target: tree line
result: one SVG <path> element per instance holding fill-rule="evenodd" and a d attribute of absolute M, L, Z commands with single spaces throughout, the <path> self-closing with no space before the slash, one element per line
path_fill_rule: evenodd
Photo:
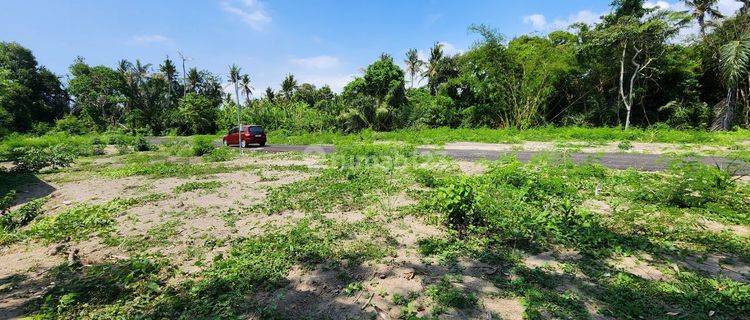
<path fill-rule="evenodd" d="M 112 129 L 145 134 L 192 134 L 222 131 L 237 123 L 238 105 L 242 122 L 262 124 L 268 128 L 299 132 L 326 130 L 350 132 L 366 129 L 380 130 L 433 127 L 512 127 L 520 129 L 549 124 L 557 125 L 642 127 L 665 126 L 684 129 L 729 130 L 735 127 L 750 127 L 750 20 L 747 0 L 736 14 L 725 16 L 716 9 L 718 0 L 685 0 L 691 11 L 681 12 L 646 7 L 643 0 L 614 0 L 610 11 L 593 25 L 580 23 L 544 34 L 527 34 L 508 40 L 487 25 L 476 25 L 469 28 L 479 39 L 468 51 L 453 55 L 446 54 L 440 43 L 435 43 L 423 60 L 416 49 L 409 50 L 403 60 L 403 70 L 391 55 L 383 54 L 337 94 L 326 85 L 320 88 L 308 83 L 299 84 L 294 75 L 288 74 L 277 91 L 267 87 L 260 95 L 255 92 L 250 75 L 233 65 L 227 74 L 233 93 L 223 91 L 221 76 L 195 68 L 180 71 L 170 58 L 155 66 L 138 61 L 120 61 L 115 68 L 88 65 L 83 58 L 76 59 L 70 67 L 68 83 L 37 63 L 31 51 L 14 42 L 2 42 L 0 49 L 0 135 L 12 132 L 44 132 L 51 129 L 79 133 Z M 695 34 L 685 35 L 693 24 L 699 26 Z"/>

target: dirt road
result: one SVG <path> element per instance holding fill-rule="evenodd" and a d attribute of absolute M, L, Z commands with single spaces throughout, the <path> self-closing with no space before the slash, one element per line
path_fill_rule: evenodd
<path fill-rule="evenodd" d="M 631 168 L 643 171 L 661 171 L 669 167 L 672 159 L 664 155 L 621 153 L 577 153 L 573 152 L 567 154 L 574 163 L 598 163 L 606 167 L 616 169 L 626 169 Z M 560 152 L 524 151 L 465 150 L 447 149 L 440 149 L 420 147 L 416 150 L 421 154 L 426 155 L 431 153 L 448 156 L 463 161 L 494 160 L 504 156 L 512 155 L 525 162 L 536 156 L 543 154 L 560 154 Z M 743 175 L 750 174 L 750 164 L 736 160 L 710 156 L 690 157 L 708 165 L 716 165 L 722 168 L 727 168 L 736 175 Z M 265 152 L 288 152 L 293 151 L 309 153 L 333 153 L 336 147 L 328 145 L 312 145 L 308 146 L 292 145 L 268 145 L 265 147 L 252 149 Z"/>

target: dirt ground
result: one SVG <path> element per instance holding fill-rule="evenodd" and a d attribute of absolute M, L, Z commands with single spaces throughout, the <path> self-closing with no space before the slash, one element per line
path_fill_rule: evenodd
<path fill-rule="evenodd" d="M 123 240 L 116 247 L 105 243 L 98 237 L 63 243 L 23 242 L 0 247 L 0 319 L 12 319 L 23 315 L 25 305 L 56 284 L 47 282 L 46 273 L 67 260 L 79 259 L 83 266 L 124 259 L 134 254 L 145 252 L 162 254 L 179 270 L 181 278 L 187 278 L 205 269 L 217 255 L 227 254 L 233 240 L 260 234 L 270 227 L 287 225 L 305 217 L 305 212 L 290 211 L 272 215 L 255 211 L 252 207 L 266 200 L 268 189 L 303 180 L 317 173 L 285 170 L 283 166 L 298 166 L 319 169 L 325 166 L 320 156 L 306 155 L 302 157 L 248 157 L 220 164 L 237 167 L 264 166 L 268 169 L 211 174 L 199 176 L 158 178 L 138 176 L 122 178 L 82 175 L 77 179 L 66 173 L 44 175 L 40 182 L 25 186 L 19 193 L 31 197 L 48 193 L 49 200 L 44 207 L 45 215 L 52 215 L 81 203 L 100 204 L 119 198 L 132 198 L 156 193 L 168 196 L 125 209 L 116 215 L 116 237 Z M 395 241 L 395 252 L 386 258 L 347 267 L 349 277 L 362 283 L 362 290 L 349 296 L 343 290 L 349 282 L 338 278 L 336 269 L 319 266 L 313 269 L 295 267 L 287 276 L 287 285 L 274 291 L 258 293 L 255 298 L 278 307 L 293 318 L 304 317 L 340 319 L 376 318 L 381 319 L 397 319 L 402 309 L 390 298 L 395 294 L 406 296 L 414 292 L 423 292 L 428 285 L 460 269 L 459 287 L 477 296 L 477 308 L 470 310 L 451 310 L 440 316 L 441 319 L 467 318 L 476 319 L 492 319 L 494 314 L 504 319 L 523 319 L 524 306 L 523 298 L 505 295 L 490 279 L 500 276 L 512 278 L 496 266 L 462 258 L 451 267 L 421 256 L 417 250 L 417 242 L 422 239 L 444 235 L 446 231 L 412 214 L 383 217 L 377 222 L 389 230 Z M 750 281 L 750 266 L 727 263 L 731 257 L 709 256 L 700 258 L 675 259 L 674 268 L 696 269 L 744 282 Z M 611 266 L 648 280 L 667 281 L 673 276 L 648 256 L 623 256 L 607 261 Z M 567 263 L 581 260 L 579 252 L 562 249 L 526 255 L 521 259 L 528 269 L 541 269 L 562 274 Z M 748 228 L 706 220 L 701 227 L 718 232 L 732 232 L 744 237 L 749 235 Z M 405 192 L 381 200 L 385 208 L 395 211 L 415 203 Z M 361 210 L 326 213 L 327 218 L 347 222 L 361 221 L 366 216 Z M 175 192 L 175 188 L 191 182 L 220 182 L 216 189 Z M 469 175 L 481 174 L 487 168 L 482 163 L 456 162 L 461 171 Z M 633 150 L 644 152 L 664 152 L 673 148 L 655 144 L 634 144 Z M 517 145 L 462 144 L 445 145 L 449 148 L 517 148 Z M 610 204 L 595 200 L 586 204 L 590 209 L 603 215 L 611 215 Z M 96 165 L 117 167 L 120 160 L 117 155 L 111 154 L 95 160 Z M 581 279 L 562 283 L 560 290 L 574 290 L 588 281 L 581 275 Z M 555 147 L 545 143 L 524 143 L 521 148 L 534 150 Z M 592 314 L 597 314 L 598 301 L 587 301 L 586 306 Z M 416 316 L 429 316 L 428 309 L 416 309 Z M 588 148 L 601 151 L 618 147 L 608 145 Z M 233 207 L 242 213 L 237 216 L 227 216 Z"/>

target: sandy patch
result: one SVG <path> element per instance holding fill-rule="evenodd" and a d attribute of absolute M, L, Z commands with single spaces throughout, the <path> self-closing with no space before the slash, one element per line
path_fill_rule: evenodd
<path fill-rule="evenodd" d="M 496 315 L 505 320 L 522 320 L 525 308 L 523 306 L 519 298 L 486 298 L 479 300 L 484 309 L 494 315 Z"/>
<path fill-rule="evenodd" d="M 741 225 L 728 225 L 715 221 L 706 219 L 702 219 L 700 222 L 701 226 L 705 229 L 714 232 L 729 232 L 741 237 L 746 237 L 750 236 L 750 227 Z"/>
<path fill-rule="evenodd" d="M 683 259 L 675 258 L 673 259 L 678 266 L 714 277 L 721 276 L 729 278 L 735 281 L 746 283 L 750 283 L 750 265 L 742 262 L 739 258 L 723 254 L 709 254 L 705 256 L 689 256 Z"/>
<path fill-rule="evenodd" d="M 670 277 L 666 275 L 654 266 L 652 257 L 646 253 L 638 257 L 626 256 L 607 260 L 608 264 L 616 268 L 648 280 L 661 281 L 665 281 L 670 279 Z"/>
<path fill-rule="evenodd" d="M 484 173 L 487 169 L 486 166 L 483 165 L 479 163 L 467 161 L 458 161 L 457 163 L 460 169 L 464 174 L 471 175 L 476 175 Z"/>

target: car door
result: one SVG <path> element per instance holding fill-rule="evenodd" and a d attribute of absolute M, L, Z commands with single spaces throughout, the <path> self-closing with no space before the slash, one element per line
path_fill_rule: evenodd
<path fill-rule="evenodd" d="M 235 145 L 239 143 L 238 136 L 238 129 L 236 128 L 232 128 L 229 133 L 228 138 L 228 144 Z"/>

